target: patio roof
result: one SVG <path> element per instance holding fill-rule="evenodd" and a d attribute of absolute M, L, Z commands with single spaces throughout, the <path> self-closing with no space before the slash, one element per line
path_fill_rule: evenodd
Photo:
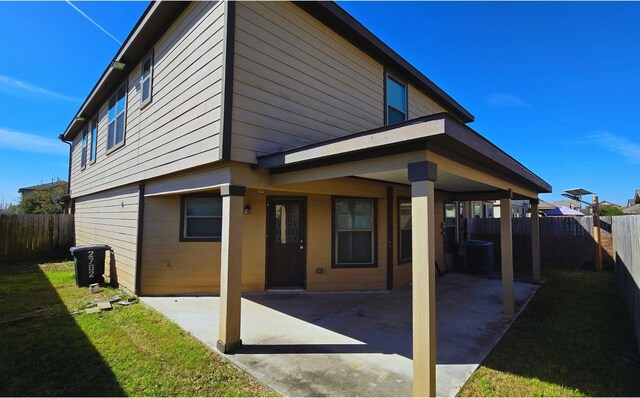
<path fill-rule="evenodd" d="M 478 133 L 446 113 L 438 113 L 391 125 L 285 151 L 258 157 L 257 169 L 268 169 L 271 174 L 278 174 L 332 165 L 366 159 L 418 151 L 425 149 L 431 152 L 466 163 L 470 163 L 475 167 L 510 178 L 538 193 L 549 193 L 552 189 L 550 185 L 519 162 Z M 393 175 L 368 175 L 367 177 L 397 180 Z M 480 191 L 484 189 L 480 184 L 468 187 L 470 191 Z"/>

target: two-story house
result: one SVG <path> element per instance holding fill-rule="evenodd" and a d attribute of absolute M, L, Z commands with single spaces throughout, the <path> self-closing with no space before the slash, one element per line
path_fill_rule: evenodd
<path fill-rule="evenodd" d="M 413 282 L 415 314 L 429 322 L 415 322 L 414 335 L 433 338 L 434 263 L 453 263 L 459 201 L 499 199 L 508 210 L 512 199 L 527 199 L 536 205 L 538 194 L 552 190 L 546 182 L 466 125 L 474 116 L 333 2 L 214 2 L 152 2 L 60 138 L 71 143 L 70 194 L 74 204 L 76 244 L 105 243 L 112 247 L 109 271 L 111 280 L 141 295 L 221 294 L 220 350 L 227 352 L 239 345 L 240 292 L 273 289 L 304 289 L 312 291 L 389 289 Z M 513 308 L 508 261 L 504 260 L 505 309 Z M 431 356 L 433 347 L 418 344 L 415 349 Z M 416 367 L 436 365 L 415 355 Z M 510 249 L 510 233 L 503 246 L 506 258 Z"/>

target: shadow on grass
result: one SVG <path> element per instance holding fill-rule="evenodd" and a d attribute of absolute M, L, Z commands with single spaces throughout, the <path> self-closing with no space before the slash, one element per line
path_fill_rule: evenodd
<path fill-rule="evenodd" d="M 0 396 L 122 396 L 126 394 L 117 381 L 108 364 L 104 362 L 100 355 L 84 333 L 79 327 L 45 274 L 36 263 L 0 267 L 0 374 L 2 378 L 0 385 Z"/>
<path fill-rule="evenodd" d="M 493 386 L 491 395 L 549 395 L 554 393 L 549 388 L 536 385 L 536 380 L 552 383 L 569 390 L 571 394 L 584 394 L 588 396 L 640 396 L 640 361 L 630 326 L 616 293 L 613 271 L 595 272 L 570 269 L 546 269 L 544 273 L 547 278 L 529 305 L 485 361 L 480 372 L 486 378 L 470 382 L 480 384 L 475 386 L 466 386 L 462 394 L 477 395 L 482 393 L 484 383 L 496 376 L 491 376 L 491 370 L 524 377 L 529 380 L 514 381 L 514 389 L 506 390 L 504 380 Z"/>

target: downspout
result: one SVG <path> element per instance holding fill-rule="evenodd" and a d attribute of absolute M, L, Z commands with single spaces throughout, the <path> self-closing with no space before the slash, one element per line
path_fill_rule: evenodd
<path fill-rule="evenodd" d="M 70 190 L 71 186 L 71 173 L 72 151 L 72 141 L 66 140 L 64 138 L 64 134 L 60 134 L 58 137 L 62 142 L 68 144 L 69 146 L 69 156 L 68 167 L 67 190 L 67 195 L 68 193 L 70 199 L 69 208 L 70 213 L 72 214 L 74 213 L 73 208 L 74 210 L 74 207 L 72 203 L 73 199 L 71 198 L 71 194 Z"/>

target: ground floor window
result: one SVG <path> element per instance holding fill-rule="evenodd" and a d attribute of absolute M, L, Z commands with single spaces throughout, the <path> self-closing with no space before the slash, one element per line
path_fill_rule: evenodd
<path fill-rule="evenodd" d="M 411 203 L 411 199 L 407 198 L 398 198 L 398 218 L 399 222 L 398 231 L 398 258 L 399 262 L 407 262 L 411 261 L 412 255 L 412 234 Z"/>
<path fill-rule="evenodd" d="M 221 237 L 222 221 L 222 197 L 210 195 L 208 196 L 183 196 L 181 206 L 181 226 L 180 241 L 219 241 Z"/>
<path fill-rule="evenodd" d="M 333 250 L 333 267 L 372 267 L 376 265 L 375 259 L 376 247 L 375 242 L 376 220 L 376 200 L 367 198 L 337 198 L 333 199 L 333 232 L 332 236 Z"/>
<path fill-rule="evenodd" d="M 458 206 L 454 203 L 445 203 L 445 219 L 444 228 L 445 250 L 446 253 L 452 253 L 456 252 L 457 248 L 457 224 L 458 226 L 457 210 Z"/>

